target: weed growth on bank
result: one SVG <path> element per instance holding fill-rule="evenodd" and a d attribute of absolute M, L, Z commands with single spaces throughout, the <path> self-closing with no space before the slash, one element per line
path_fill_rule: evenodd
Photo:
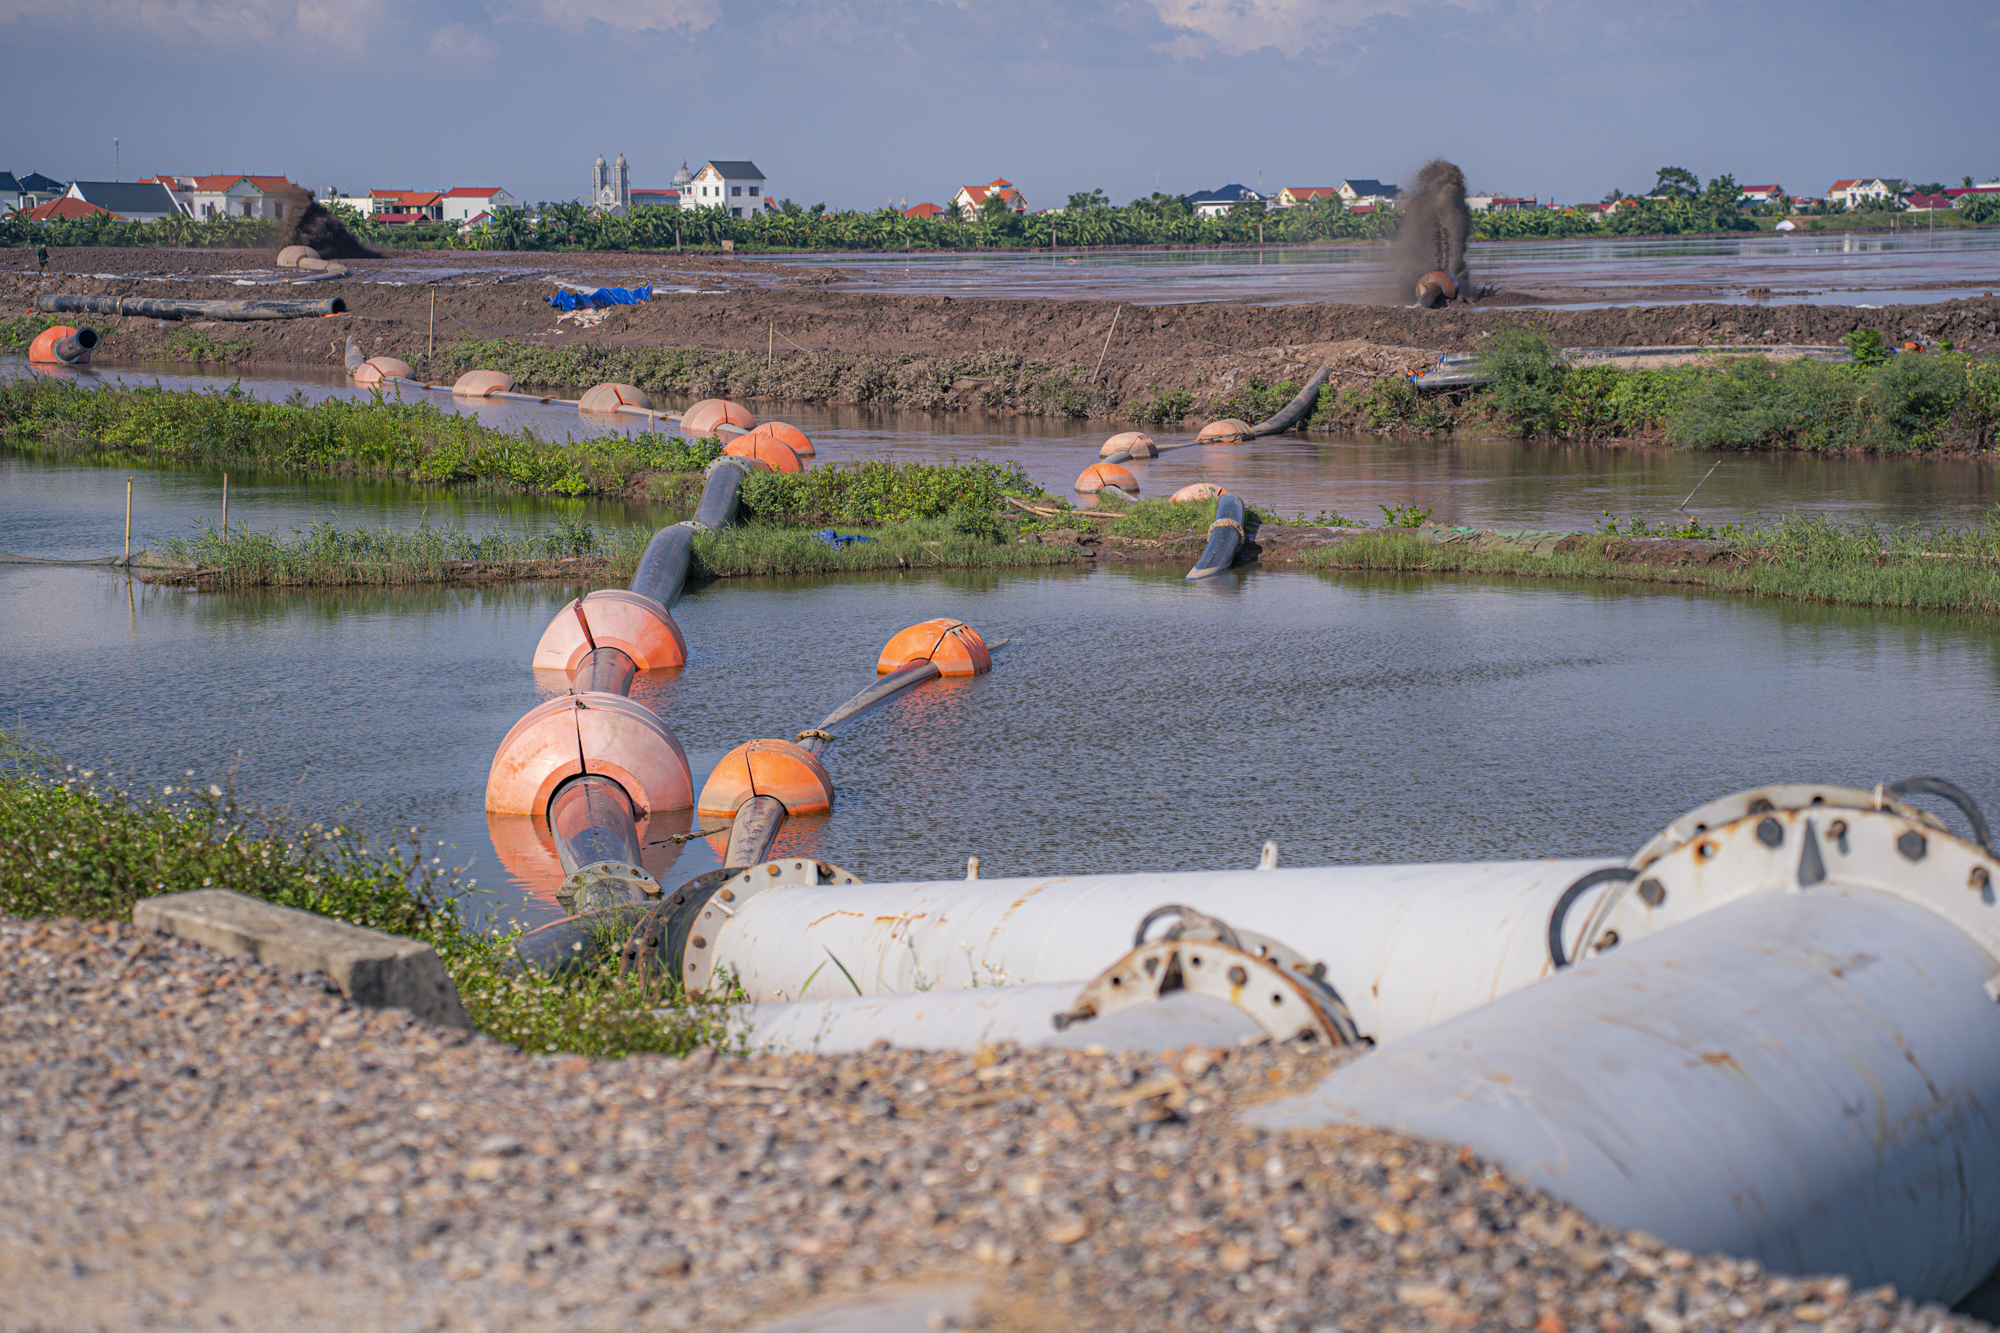
<path fill-rule="evenodd" d="M 624 494 L 648 474 L 695 474 L 721 453 L 717 440 L 688 441 L 654 432 L 546 442 L 529 432 L 503 433 L 425 401 L 401 402 L 378 395 L 368 401 L 340 399 L 314 403 L 260 401 L 236 387 L 200 392 L 106 386 L 87 389 L 64 381 L 31 378 L 0 384 L 0 436 L 10 447 L 53 454 L 267 468 L 294 472 L 390 475 L 428 483 L 495 482 L 530 492 L 571 496 Z"/>
<path fill-rule="evenodd" d="M 412 830 L 405 844 L 382 846 L 341 825 L 307 824 L 240 806 L 224 788 L 192 779 L 140 793 L 118 786 L 111 775 L 64 765 L 0 732 L 0 912 L 17 917 L 127 918 L 140 899 L 167 893 L 216 887 L 422 941 L 435 948 L 478 1029 L 531 1053 L 562 1051 L 609 1057 L 644 1051 L 682 1053 L 700 1044 L 728 1044 L 723 1002 L 689 1001 L 662 980 L 620 979 L 611 966 L 553 979 L 515 962 L 512 932 L 484 934 L 465 919 L 477 885 L 444 864 L 448 849 Z"/>
<path fill-rule="evenodd" d="M 228 531 L 198 519 L 193 534 L 154 540 L 154 551 L 171 568 L 205 574 L 204 586 L 224 588 L 389 585 L 446 582 L 456 565 L 476 563 L 505 572 L 505 567 L 572 558 L 598 559 L 635 567 L 653 529 L 632 527 L 604 529 L 577 520 L 562 520 L 542 532 L 526 534 L 494 530 L 476 534 L 462 529 L 423 526 L 413 529 L 361 528 L 324 524 L 283 533 L 232 526 Z"/>

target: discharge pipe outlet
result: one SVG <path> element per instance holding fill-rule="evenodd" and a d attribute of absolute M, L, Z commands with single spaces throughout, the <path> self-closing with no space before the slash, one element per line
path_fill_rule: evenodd
<path fill-rule="evenodd" d="M 347 307 L 343 299 L 311 300 L 174 300 L 125 296 L 44 294 L 36 296 L 33 308 L 44 313 L 83 313 L 179 320 L 199 318 L 223 321 L 245 321 L 311 318 L 346 313 Z"/>
<path fill-rule="evenodd" d="M 1230 568 L 1245 536 L 1246 507 L 1240 496 L 1224 493 L 1215 498 L 1215 518 L 1208 531 L 1208 540 L 1200 557 L 1186 576 L 1186 580 L 1200 580 L 1216 576 Z"/>
<path fill-rule="evenodd" d="M 43 331 L 32 340 L 27 358 L 33 364 L 87 365 L 93 352 L 100 342 L 99 334 L 89 327 L 75 328 L 64 325 L 55 325 Z"/>

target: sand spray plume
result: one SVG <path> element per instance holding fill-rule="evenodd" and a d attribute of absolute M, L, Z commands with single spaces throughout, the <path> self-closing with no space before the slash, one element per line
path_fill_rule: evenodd
<path fill-rule="evenodd" d="M 329 210 L 301 188 L 295 187 L 284 192 L 286 223 L 281 247 L 307 246 L 324 260 L 380 258 L 379 253 L 361 244 Z"/>
<path fill-rule="evenodd" d="M 1471 223 L 1463 175 L 1457 165 L 1435 158 L 1421 169 L 1414 185 L 1405 195 L 1404 216 L 1397 240 L 1395 269 L 1399 302 L 1414 292 L 1420 304 L 1437 305 L 1447 300 L 1476 295 L 1464 257 Z M 1450 279 L 1449 284 L 1438 282 L 1433 275 L 1441 273 Z"/>

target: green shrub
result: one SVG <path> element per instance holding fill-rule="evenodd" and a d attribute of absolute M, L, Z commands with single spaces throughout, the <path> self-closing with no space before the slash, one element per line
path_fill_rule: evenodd
<path fill-rule="evenodd" d="M 1481 345 L 1478 363 L 1481 373 L 1491 378 L 1483 396 L 1504 422 L 1522 436 L 1559 433 L 1561 396 L 1567 368 L 1547 333 L 1539 328 L 1516 326 L 1495 333 Z"/>
<path fill-rule="evenodd" d="M 1876 372 L 1864 400 L 1885 448 L 1935 445 L 1939 433 L 1967 400 L 1967 381 L 1963 359 L 1942 353 L 1896 355 Z"/>
<path fill-rule="evenodd" d="M 906 520 L 997 514 L 1007 496 L 1038 496 L 1044 494 L 1017 463 L 928 464 L 866 461 L 852 464 L 834 464 L 796 473 L 756 472 L 745 478 L 740 495 L 747 518 L 786 524 L 841 522 L 876 524 Z"/>
<path fill-rule="evenodd" d="M 1688 377 L 1684 392 L 1666 419 L 1667 436 L 1673 444 L 1702 448 L 1744 449 L 1753 447 L 1838 448 L 1854 442 L 1859 426 L 1858 401 L 1866 384 L 1861 369 L 1806 360 L 1777 363 L 1745 357 L 1717 369 L 1704 368 Z"/>

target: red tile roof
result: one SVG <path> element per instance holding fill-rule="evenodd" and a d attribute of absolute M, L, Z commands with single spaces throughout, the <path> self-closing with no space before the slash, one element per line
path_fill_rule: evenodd
<path fill-rule="evenodd" d="M 934 203 L 925 200 L 902 211 L 905 216 L 924 219 L 932 218 L 942 214 L 947 210 Z"/>
<path fill-rule="evenodd" d="M 442 198 L 461 198 L 465 197 L 488 198 L 503 191 L 501 187 L 457 187 L 443 193 Z"/>
<path fill-rule="evenodd" d="M 75 220 L 101 214 L 120 220 L 126 220 L 120 215 L 94 204 L 68 197 L 63 197 L 41 205 L 28 211 L 27 217 L 30 221 Z"/>

